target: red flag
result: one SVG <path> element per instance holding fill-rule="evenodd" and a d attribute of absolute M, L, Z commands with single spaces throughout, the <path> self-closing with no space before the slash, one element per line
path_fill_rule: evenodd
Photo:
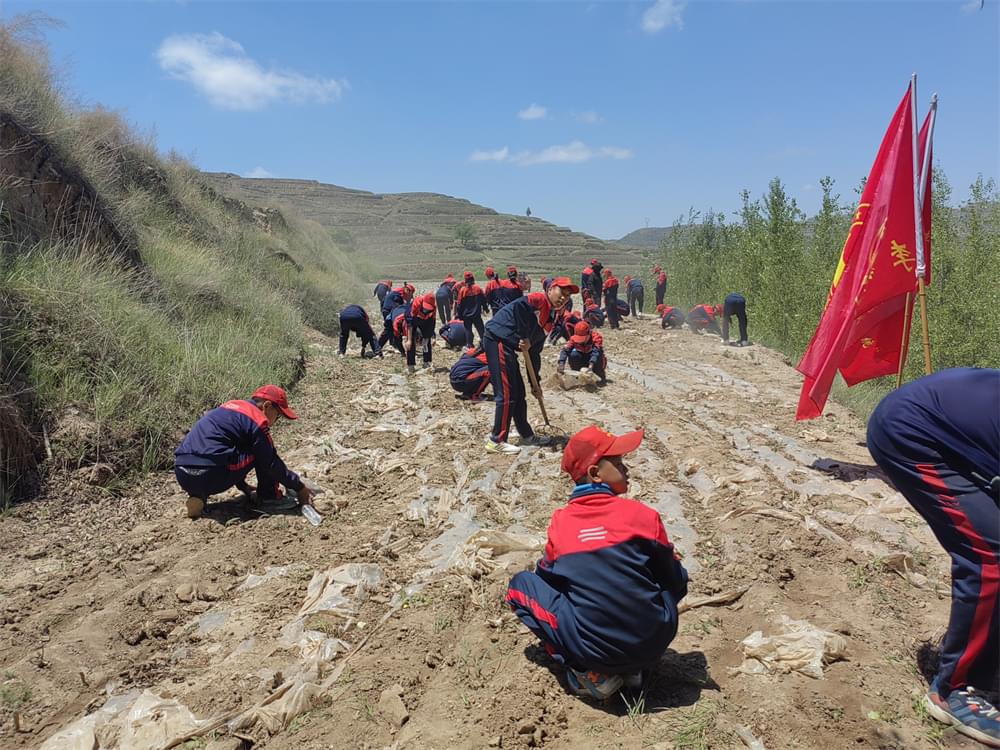
<path fill-rule="evenodd" d="M 876 290 L 874 283 L 865 289 L 866 299 L 858 302 L 860 311 L 847 341 L 851 341 L 841 358 L 840 373 L 849 386 L 872 378 L 898 373 L 902 354 L 904 328 L 908 328 L 908 318 L 912 313 L 912 306 L 906 306 L 906 295 L 916 290 L 916 274 L 897 274 L 884 286 Z M 925 258 L 925 278 L 929 280 L 930 266 L 930 184 L 928 184 L 921 213 Z M 907 261 L 907 254 L 897 248 L 892 261 L 894 268 L 915 269 L 916 252 L 910 253 L 914 258 L 913 264 Z M 929 113 L 918 137 L 918 157 L 922 163 L 930 121 Z M 908 237 L 912 246 L 915 230 L 910 229 Z"/>
<path fill-rule="evenodd" d="M 905 294 L 915 288 L 915 219 L 914 215 L 911 94 L 908 90 L 896 111 L 884 137 L 864 190 L 841 255 L 825 309 L 811 342 L 797 368 L 805 377 L 795 419 L 811 419 L 821 414 L 838 367 L 849 384 L 897 370 L 886 368 L 893 358 L 891 349 L 895 348 L 895 362 L 897 368 L 902 327 L 896 329 L 895 344 L 889 344 L 889 325 L 883 332 L 882 325 L 888 318 L 902 320 Z"/>

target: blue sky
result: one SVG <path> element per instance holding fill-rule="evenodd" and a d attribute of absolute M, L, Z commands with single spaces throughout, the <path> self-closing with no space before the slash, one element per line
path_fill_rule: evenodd
<path fill-rule="evenodd" d="M 54 62 L 64 75 L 66 88 L 78 101 L 119 110 L 141 131 L 153 131 L 160 150 L 175 149 L 206 170 L 310 179 L 379 192 L 429 191 L 458 196 L 507 212 L 524 212 L 609 239 L 646 225 L 666 226 L 690 207 L 733 211 L 744 188 L 759 196 L 777 175 L 808 213 L 817 210 L 821 176 L 833 176 L 844 201 L 854 202 L 853 188 L 867 172 L 889 119 L 915 70 L 922 117 L 932 91 L 941 97 L 934 156 L 962 200 L 977 173 L 996 178 L 1000 159 L 1000 27 L 997 0 L 956 0 L 937 2 L 793 2 L 669 0 L 638 2 L 301 2 L 37 2 L 0 0 L 1 17 L 39 9 L 66 23 L 48 34 Z"/>

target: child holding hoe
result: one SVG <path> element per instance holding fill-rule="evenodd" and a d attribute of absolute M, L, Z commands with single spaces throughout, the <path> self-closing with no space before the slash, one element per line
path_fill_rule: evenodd
<path fill-rule="evenodd" d="M 667 536 L 658 512 L 638 501 L 620 496 L 628 490 L 628 470 L 621 457 L 637 449 L 644 435 L 642 430 L 617 436 L 591 425 L 572 436 L 565 448 L 561 468 L 577 483 L 567 505 L 553 512 L 545 551 L 534 572 L 518 572 L 512 579 L 505 599 L 519 618 L 541 640 L 550 657 L 567 668 L 566 675 L 571 693 L 606 700 L 622 687 L 640 688 L 643 669 L 653 666 L 676 635 L 678 623 L 677 603 L 687 594 L 688 576 Z"/>

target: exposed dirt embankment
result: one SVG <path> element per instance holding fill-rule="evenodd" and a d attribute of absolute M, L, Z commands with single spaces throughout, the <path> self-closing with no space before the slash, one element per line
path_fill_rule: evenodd
<path fill-rule="evenodd" d="M 116 695 L 135 700 L 140 690 L 191 709 L 190 720 L 162 700 L 150 715 L 201 731 L 192 720 L 219 719 L 206 737 L 233 731 L 240 747 L 278 749 L 548 747 L 740 748 L 751 734 L 767 748 L 974 748 L 915 714 L 915 698 L 926 688 L 916 665 L 948 618 L 948 562 L 922 523 L 873 468 L 863 445 L 863 425 L 839 406 L 814 424 L 793 423 L 798 378 L 779 355 L 760 347 L 726 349 L 713 337 L 663 331 L 649 318 L 607 334 L 612 383 L 598 391 L 547 392 L 554 432 L 570 433 L 594 420 L 614 431 L 646 426 L 645 444 L 630 459 L 634 495 L 659 509 L 692 574 L 690 610 L 682 614 L 679 634 L 642 693 L 599 706 L 567 695 L 550 660 L 501 603 L 508 578 L 537 559 L 549 517 L 570 492 L 556 450 L 528 449 L 515 458 L 482 453 L 493 405 L 460 403 L 452 397 L 445 372 L 457 355 L 435 349 L 435 370 L 407 378 L 395 356 L 383 360 L 336 359 L 334 342 L 313 337 L 307 376 L 292 401 L 303 419 L 276 430 L 276 441 L 289 461 L 328 489 L 317 501 L 326 521 L 316 529 L 297 516 L 259 517 L 230 498 L 200 522 L 181 520 L 182 497 L 164 474 L 123 500 L 87 498 L 69 486 L 1 518 L 0 660 L 4 673 L 0 746 L 32 748 Z M 777 633 L 784 615 L 829 632 L 845 650 L 839 659 L 819 667 L 820 679 L 746 660 L 742 641 L 754 632 Z M 544 379 L 552 373 L 554 350 L 546 349 Z M 124 732 L 117 718 L 103 732 Z M 23 731 L 12 730 L 15 709 Z"/>
<path fill-rule="evenodd" d="M 10 247 L 42 241 L 61 242 L 79 252 L 118 257 L 132 265 L 139 265 L 139 256 L 135 240 L 124 230 L 89 182 L 80 174 L 61 160 L 50 144 L 25 129 L 11 115 L 0 113 L 0 193 L 3 197 L 0 218 L 4 231 L 4 243 Z"/>

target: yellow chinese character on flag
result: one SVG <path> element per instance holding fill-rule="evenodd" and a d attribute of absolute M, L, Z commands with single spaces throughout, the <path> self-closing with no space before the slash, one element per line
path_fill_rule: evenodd
<path fill-rule="evenodd" d="M 904 244 L 900 244 L 893 240 L 891 244 L 890 254 L 895 260 L 893 264 L 894 267 L 902 265 L 907 272 L 912 272 L 915 265 L 915 259 Z"/>

